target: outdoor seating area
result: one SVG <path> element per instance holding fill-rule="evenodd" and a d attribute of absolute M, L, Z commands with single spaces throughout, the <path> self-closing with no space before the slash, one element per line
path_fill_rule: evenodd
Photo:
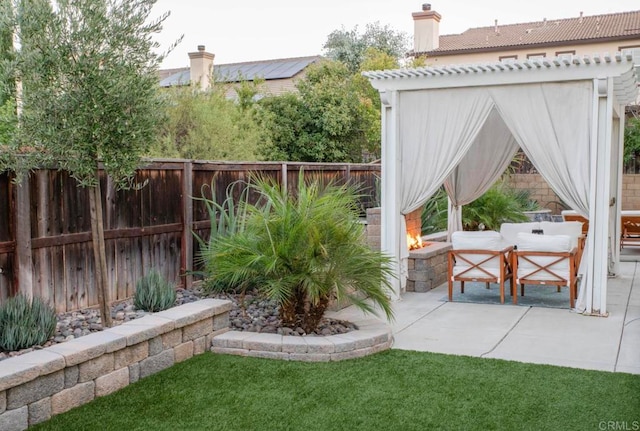
<path fill-rule="evenodd" d="M 574 309 L 577 293 L 578 270 L 585 244 L 585 238 L 582 232 L 582 223 L 577 221 L 560 222 L 503 223 L 499 232 L 491 231 L 468 232 L 460 231 L 452 233 L 452 248 L 449 252 L 448 263 L 448 301 L 453 302 L 453 287 L 455 282 L 460 283 L 460 292 L 464 293 L 464 282 L 485 282 L 488 289 L 492 283 L 499 284 L 500 302 L 504 303 L 506 281 L 510 283 L 510 292 L 514 305 L 518 302 L 517 286 L 520 285 L 520 295 L 525 296 L 525 286 L 557 286 L 558 293 L 563 286 L 569 289 L 569 306 Z"/>
<path fill-rule="evenodd" d="M 422 205 L 444 185 L 448 200 L 448 235 L 462 230 L 462 207 L 475 200 L 491 187 L 520 148 L 559 199 L 590 219 L 588 253 L 577 246 L 561 251 L 558 243 L 548 251 L 543 238 L 529 252 L 545 252 L 544 256 L 529 255 L 541 264 L 530 273 L 519 273 L 514 266 L 524 264 L 523 253 L 512 252 L 512 270 L 514 285 L 544 273 L 548 279 L 535 280 L 547 284 L 557 279 L 575 293 L 576 267 L 580 266 L 580 290 L 571 301 L 578 312 L 592 316 L 607 316 L 607 278 L 618 272 L 620 260 L 618 250 L 611 250 L 611 232 L 618 232 L 619 222 L 610 216 L 621 209 L 622 178 L 621 165 L 613 162 L 620 153 L 624 107 L 634 103 L 638 95 L 635 66 L 630 56 L 604 54 L 570 61 L 514 62 L 509 64 L 491 63 L 452 68 L 441 66 L 423 69 L 370 71 L 363 74 L 380 93 L 387 121 L 382 123 L 382 162 L 386 169 L 383 176 L 382 217 L 385 221 L 381 241 L 382 250 L 395 257 L 395 278 L 390 280 L 395 300 L 402 292 L 408 252 L 405 241 L 406 231 L 404 217 Z M 563 261 L 563 272 L 553 267 Z M 552 234 L 543 228 L 541 237 Z M 565 125 L 572 124 L 570 132 Z"/>
<path fill-rule="evenodd" d="M 620 238 L 620 248 L 621 250 L 627 247 L 636 247 L 640 246 L 640 211 L 636 210 L 621 210 L 621 222 L 620 227 L 621 231 Z M 582 223 L 583 234 L 586 236 L 589 228 L 589 222 L 590 221 L 573 210 L 563 210 L 561 214 L 564 221 L 578 221 Z"/>
<path fill-rule="evenodd" d="M 607 280 L 609 317 L 605 318 L 590 318 L 574 312 L 567 312 L 567 308 L 500 304 L 496 301 L 473 302 L 447 302 L 446 283 L 431 291 L 420 293 L 408 292 L 402 294 L 402 300 L 395 303 L 396 319 L 391 325 L 394 337 L 393 349 L 402 349 L 502 359 L 579 368 L 640 374 L 640 342 L 639 308 L 640 304 L 640 278 L 637 271 L 639 262 L 622 262 L 618 276 Z M 353 307 L 349 307 L 331 315 L 335 318 L 351 319 L 362 313 Z M 478 283 L 479 290 L 485 291 L 483 283 Z"/>
<path fill-rule="evenodd" d="M 640 246 L 640 211 L 621 211 L 621 240 L 620 245 L 621 249 L 625 247 L 636 246 Z"/>

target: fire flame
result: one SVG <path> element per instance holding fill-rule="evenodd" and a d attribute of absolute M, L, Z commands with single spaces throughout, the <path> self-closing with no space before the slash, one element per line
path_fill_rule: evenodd
<path fill-rule="evenodd" d="M 424 245 L 422 241 L 422 239 L 420 235 L 416 235 L 415 237 L 409 234 L 407 234 L 407 242 L 409 249 L 410 250 L 414 250 L 422 248 Z"/>

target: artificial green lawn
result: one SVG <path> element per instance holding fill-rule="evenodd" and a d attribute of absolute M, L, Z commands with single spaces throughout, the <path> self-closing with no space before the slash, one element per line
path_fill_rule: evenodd
<path fill-rule="evenodd" d="M 640 375 L 591 371 L 497 360 L 393 350 L 364 358 L 334 363 L 304 363 L 210 354 L 204 354 L 140 381 L 118 392 L 58 416 L 34 428 L 38 430 L 350 430 L 431 430 L 435 429 L 574 430 L 603 429 L 603 421 L 625 421 L 630 426 L 640 419 Z"/>

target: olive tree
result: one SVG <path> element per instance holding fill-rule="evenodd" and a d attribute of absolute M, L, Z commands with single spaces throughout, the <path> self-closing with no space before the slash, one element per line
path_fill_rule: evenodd
<path fill-rule="evenodd" d="M 82 187 L 89 187 L 93 247 L 95 259 L 97 287 L 103 322 L 107 327 L 111 325 L 109 305 L 99 172 L 100 167 L 121 187 L 128 187 L 142 156 L 156 136 L 164 108 L 158 85 L 157 70 L 162 58 L 152 37 L 160 31 L 168 13 L 152 20 L 151 13 L 155 0 L 59 0 L 51 3 L 47 0 L 17 0 L 15 7 L 15 24 L 19 34 L 20 46 L 16 52 L 15 73 L 23 82 L 23 102 L 18 131 L 21 142 L 40 144 L 61 169 L 67 170 Z"/>

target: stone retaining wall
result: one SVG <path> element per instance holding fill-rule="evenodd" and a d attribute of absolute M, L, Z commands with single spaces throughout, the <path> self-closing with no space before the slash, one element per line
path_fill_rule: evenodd
<path fill-rule="evenodd" d="M 359 329 L 344 334 L 320 337 L 316 336 L 285 336 L 274 334 L 270 334 L 234 331 L 227 332 L 213 338 L 212 352 L 275 359 L 314 362 L 322 362 L 337 361 L 361 357 L 389 349 L 392 343 L 392 334 L 390 328 L 384 323 L 374 319 L 353 321 Z"/>
<path fill-rule="evenodd" d="M 228 331 L 231 301 L 206 299 L 183 305 L 127 322 L 121 325 L 46 348 L 0 361 L 0 431 L 25 430 L 30 426 L 47 420 L 54 416 L 91 401 L 96 397 L 105 396 L 141 379 L 208 350 L 214 337 Z"/>

